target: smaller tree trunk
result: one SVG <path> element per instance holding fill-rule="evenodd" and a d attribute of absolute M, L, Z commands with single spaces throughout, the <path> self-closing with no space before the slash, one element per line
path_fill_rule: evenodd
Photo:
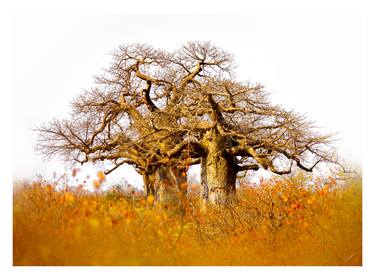
<path fill-rule="evenodd" d="M 155 196 L 155 174 L 147 173 L 145 172 L 143 175 L 144 190 L 146 194 L 146 196 Z"/>
<path fill-rule="evenodd" d="M 180 208 L 186 195 L 186 190 L 187 180 L 186 176 L 183 176 L 181 172 L 176 167 L 164 166 L 160 166 L 156 172 L 156 184 L 155 182 L 156 189 L 156 193 L 157 199 L 159 203 L 170 208 Z"/>

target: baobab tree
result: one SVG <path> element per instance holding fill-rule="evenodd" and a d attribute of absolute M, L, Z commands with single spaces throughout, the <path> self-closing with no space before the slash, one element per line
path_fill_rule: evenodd
<path fill-rule="evenodd" d="M 215 204 L 226 202 L 236 191 L 237 173 L 265 169 L 280 175 L 289 174 L 296 168 L 311 172 L 320 162 L 336 162 L 333 149 L 329 146 L 331 135 L 320 135 L 311 123 L 303 116 L 270 103 L 262 85 L 236 81 L 233 77 L 234 62 L 232 55 L 207 42 L 189 42 L 180 49 L 172 53 L 141 44 L 122 46 L 113 53 L 113 62 L 103 75 L 96 77 L 96 87 L 82 93 L 73 103 L 73 112 L 70 120 L 55 120 L 38 128 L 40 135 L 38 150 L 46 156 L 61 155 L 67 160 L 83 164 L 90 161 L 110 161 L 112 166 L 107 172 L 108 174 L 123 164 L 131 164 L 143 175 L 146 192 L 154 194 L 159 187 L 162 192 L 169 192 L 180 188 L 187 180 L 183 174 L 190 165 L 200 163 L 203 189 L 203 198 Z"/>

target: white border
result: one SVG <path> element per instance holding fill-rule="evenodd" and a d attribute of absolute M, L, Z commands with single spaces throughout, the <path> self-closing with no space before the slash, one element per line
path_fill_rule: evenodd
<path fill-rule="evenodd" d="M 252 277 L 260 277 L 315 278 L 321 276 L 330 278 L 338 276 L 342 278 L 369 278 L 375 270 L 373 257 L 374 241 L 374 227 L 370 220 L 373 211 L 374 181 L 372 168 L 374 153 L 369 147 L 373 145 L 374 135 L 374 87 L 370 73 L 374 74 L 374 54 L 372 53 L 375 48 L 373 37 L 375 33 L 372 29 L 374 22 L 370 4 L 366 1 L 325 1 L 321 0 L 309 1 L 234 1 L 205 1 L 201 0 L 179 1 L 115 1 L 111 0 L 103 1 L 42 1 L 10 1 L 2 2 L 0 21 L 2 28 L 6 33 L 2 35 L 1 64 L 1 77 L 5 77 L 1 92 L 1 145 L 0 192 L 1 205 L 0 230 L 0 277 L 5 278 L 51 278 L 64 278 L 68 276 L 79 277 L 83 275 L 93 278 L 108 277 L 134 277 L 191 278 L 191 276 L 224 278 L 241 276 Z M 247 267 L 227 268 L 223 267 L 207 268 L 177 267 L 169 268 L 143 267 L 139 268 L 127 267 L 114 268 L 110 267 L 46 267 L 42 268 L 28 267 L 12 267 L 12 232 L 11 225 L 12 217 L 11 213 L 12 203 L 12 124 L 13 106 L 11 82 L 12 78 L 11 43 L 11 18 L 14 13 L 47 12 L 108 13 L 112 12 L 121 13 L 170 13 L 259 12 L 273 12 L 277 13 L 290 12 L 357 12 L 362 15 L 363 23 L 363 82 L 362 86 L 364 107 L 363 120 L 365 128 L 363 138 L 364 156 L 363 160 L 364 186 L 364 267 L 344 267 L 340 268 L 324 267 Z"/>

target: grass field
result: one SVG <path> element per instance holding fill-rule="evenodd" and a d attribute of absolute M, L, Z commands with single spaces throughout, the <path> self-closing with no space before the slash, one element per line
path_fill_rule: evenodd
<path fill-rule="evenodd" d="M 152 196 L 147 199 L 139 195 L 129 195 L 117 190 L 89 192 L 79 188 L 67 187 L 57 190 L 55 186 L 44 182 L 25 183 L 14 190 L 13 219 L 13 255 L 14 265 L 362 265 L 362 187 L 360 178 L 338 184 L 334 179 L 312 179 L 299 174 L 295 178 L 263 180 L 255 185 L 242 184 L 238 189 L 237 199 L 232 205 L 225 208 L 219 207 L 202 206 L 196 186 L 191 189 L 181 208 L 168 209 L 156 204 Z"/>

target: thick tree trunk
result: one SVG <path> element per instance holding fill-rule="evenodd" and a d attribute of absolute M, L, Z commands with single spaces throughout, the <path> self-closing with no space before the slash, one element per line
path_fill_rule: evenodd
<path fill-rule="evenodd" d="M 160 166 L 156 172 L 156 196 L 159 203 L 170 208 L 173 207 L 180 207 L 186 195 L 187 177 L 181 174 L 183 173 L 176 168 L 178 167 Z"/>
<path fill-rule="evenodd" d="M 204 156 L 202 157 L 201 158 L 201 194 L 202 208 L 205 212 L 208 199 L 208 195 L 209 191 L 207 181 L 207 158 L 208 157 Z"/>
<path fill-rule="evenodd" d="M 208 194 L 208 201 L 214 204 L 224 204 L 228 202 L 232 197 L 235 193 L 236 189 L 235 187 L 236 179 L 236 167 L 235 158 L 227 154 L 224 147 L 220 137 L 216 133 L 212 133 L 211 141 L 208 147 L 208 150 L 206 158 L 206 165 L 205 169 L 207 182 Z"/>

